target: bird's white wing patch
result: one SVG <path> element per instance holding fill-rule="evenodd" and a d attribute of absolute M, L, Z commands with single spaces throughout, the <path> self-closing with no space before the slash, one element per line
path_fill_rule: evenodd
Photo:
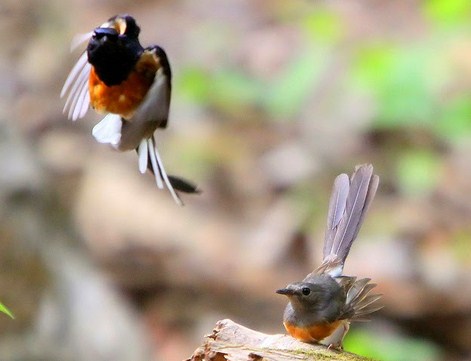
<path fill-rule="evenodd" d="M 121 137 L 122 121 L 120 116 L 116 114 L 108 114 L 104 119 L 93 127 L 92 134 L 95 138 L 97 142 L 104 144 L 110 144 L 116 148 L 119 145 Z"/>

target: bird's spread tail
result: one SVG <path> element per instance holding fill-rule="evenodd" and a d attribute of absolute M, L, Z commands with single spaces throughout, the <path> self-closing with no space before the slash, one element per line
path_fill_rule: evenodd
<path fill-rule="evenodd" d="M 354 277 L 343 277 L 339 279 L 339 284 L 346 289 L 347 298 L 346 299 L 346 309 L 349 314 L 341 317 L 347 318 L 352 321 L 363 322 L 369 320 L 368 315 L 381 309 L 384 307 L 376 302 L 383 296 L 380 294 L 371 294 L 372 289 L 377 285 L 373 283 L 369 283 L 371 279 L 367 278 L 358 280 Z"/>
<path fill-rule="evenodd" d="M 366 213 L 375 195 L 379 181 L 379 177 L 373 174 L 373 169 L 372 165 L 359 165 L 355 170 L 350 179 L 346 174 L 340 174 L 335 180 L 332 193 L 330 200 L 323 255 L 323 264 L 319 267 L 318 271 L 323 272 L 327 272 L 333 276 L 339 276 L 342 272 L 344 263 L 346 258 L 363 222 Z"/>

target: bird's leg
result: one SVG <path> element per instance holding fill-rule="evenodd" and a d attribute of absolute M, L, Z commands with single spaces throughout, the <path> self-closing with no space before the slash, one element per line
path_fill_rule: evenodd
<path fill-rule="evenodd" d="M 342 322 L 340 326 L 329 336 L 323 340 L 322 341 L 323 344 L 328 345 L 328 349 L 334 349 L 332 350 L 342 351 L 343 349 L 343 340 L 348 331 L 350 326 L 349 322 L 345 320 L 345 322 Z"/>

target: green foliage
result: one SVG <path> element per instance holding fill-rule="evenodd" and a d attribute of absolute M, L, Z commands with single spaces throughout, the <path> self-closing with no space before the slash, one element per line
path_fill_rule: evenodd
<path fill-rule="evenodd" d="M 267 89 L 262 96 L 262 100 L 265 110 L 274 117 L 279 119 L 296 115 L 302 106 L 313 87 L 319 80 L 326 66 L 327 53 L 318 48 L 317 50 L 307 51 L 301 54 L 290 64 L 284 70 L 272 83 L 265 87 Z"/>
<path fill-rule="evenodd" d="M 428 63 L 430 56 L 430 49 L 425 47 L 407 48 L 401 48 L 393 44 L 370 45 L 360 50 L 354 67 L 353 74 L 357 81 L 373 95 L 377 107 L 376 126 L 383 127 L 393 127 L 415 123 L 427 123 L 433 121 L 435 109 L 435 89 L 438 81 L 437 74 L 432 74 L 434 71 Z"/>
<path fill-rule="evenodd" d="M 255 104 L 259 93 L 259 84 L 253 79 L 238 71 L 227 69 L 227 70 L 216 73 L 214 78 L 210 85 L 211 90 L 211 94 L 214 103 L 223 109 L 232 113 L 240 113 L 241 109 L 242 109 Z"/>
<path fill-rule="evenodd" d="M 194 68 L 192 69 L 187 69 L 181 76 L 179 87 L 185 96 L 192 100 L 201 104 L 214 107 L 228 113 L 240 113 L 242 109 L 247 107 L 256 103 L 260 92 L 259 85 L 256 80 L 248 77 L 241 72 L 231 69 L 227 69 L 212 73 L 208 73 L 201 69 Z"/>
<path fill-rule="evenodd" d="M 14 319 L 14 316 L 12 312 L 4 305 L 0 302 L 0 312 L 1 312 L 7 315 L 11 318 Z"/>
<path fill-rule="evenodd" d="M 424 12 L 426 16 L 437 24 L 446 25 L 453 25 L 470 22 L 471 14 L 471 2 L 468 0 L 430 0 L 425 2 L 424 7 Z"/>
<path fill-rule="evenodd" d="M 443 107 L 441 113 L 438 117 L 438 121 L 435 125 L 435 131 L 443 138 L 453 141 L 458 141 L 467 137 L 471 134 L 471 97 L 467 94 L 465 95 L 460 95 L 446 103 Z"/>
<path fill-rule="evenodd" d="M 347 334 L 344 344 L 345 349 L 350 352 L 383 361 L 434 361 L 440 359 L 440 352 L 438 348 L 431 343 L 421 339 L 405 338 L 394 336 L 384 336 L 380 333 L 375 333 L 363 331 L 352 331 Z"/>
<path fill-rule="evenodd" d="M 415 127 L 420 125 L 429 127 L 439 139 L 450 141 L 457 141 L 471 134 L 471 99 L 468 94 L 459 93 L 453 96 L 444 98 L 442 92 L 444 87 L 451 79 L 449 59 L 435 55 L 444 51 L 442 44 L 422 44 L 422 46 L 408 47 L 391 44 L 376 44 L 367 46 L 359 50 L 352 72 L 353 82 L 372 96 L 376 109 L 373 126 L 381 128 Z"/>
<path fill-rule="evenodd" d="M 232 68 L 228 68 L 214 73 L 208 73 L 201 69 L 187 69 L 182 75 L 178 86 L 185 96 L 191 100 L 207 106 L 213 107 L 225 113 L 243 115 L 243 109 L 252 108 L 260 109 L 276 119 L 290 118 L 298 113 L 314 85 L 322 74 L 327 62 L 327 52 L 317 48 L 317 51 L 307 50 L 296 57 L 281 71 L 279 75 L 268 81 L 264 81 L 250 77 L 240 70 Z"/>
<path fill-rule="evenodd" d="M 179 88 L 183 93 L 186 96 L 190 99 L 198 103 L 206 103 L 211 96 L 211 95 L 207 78 L 209 75 L 202 70 L 195 68 L 187 68 L 180 77 Z"/>
<path fill-rule="evenodd" d="M 430 0 L 424 2 L 422 9 L 425 17 L 431 20 L 430 36 L 421 38 L 411 42 L 400 42 L 388 40 L 375 41 L 358 39 L 347 79 L 371 96 L 375 109 L 373 127 L 392 128 L 425 125 L 434 131 L 437 137 L 453 142 L 471 133 L 471 101 L 469 96 L 456 95 L 445 99 L 443 92 L 457 74 L 453 70 L 448 54 L 450 42 L 443 30 L 442 23 L 451 28 L 468 34 L 471 17 L 471 2 L 467 0 Z M 182 75 L 179 89 L 193 101 L 215 108 L 224 113 L 238 116 L 248 109 L 256 109 L 266 113 L 269 119 L 293 119 L 301 110 L 332 60 L 332 50 L 340 44 L 346 33 L 346 26 L 340 14 L 322 5 L 311 7 L 302 2 L 280 5 L 280 20 L 298 28 L 305 33 L 306 39 L 303 50 L 270 79 L 258 79 L 245 72 L 243 68 L 227 65 L 215 72 L 198 68 L 187 69 Z"/>
<path fill-rule="evenodd" d="M 412 196 L 422 196 L 426 195 L 435 188 L 438 180 L 440 163 L 438 156 L 431 151 L 424 149 L 417 150 L 408 150 L 398 158 L 398 167 L 397 171 L 398 175 L 398 183 L 403 192 L 407 193 Z"/>
<path fill-rule="evenodd" d="M 307 34 L 315 41 L 330 44 L 337 42 L 343 35 L 345 30 L 342 22 L 338 14 L 324 9 L 316 9 L 316 11 L 310 11 L 304 16 L 301 22 L 301 26 L 305 29 Z"/>
<path fill-rule="evenodd" d="M 471 253 L 471 242 L 468 241 L 471 239 L 471 229 L 463 229 L 455 232 L 452 236 L 452 251 L 454 255 L 455 259 L 465 264 L 469 265 L 471 261 L 469 256 Z"/>
<path fill-rule="evenodd" d="M 181 76 L 179 87 L 185 96 L 191 100 L 207 106 L 215 107 L 221 111 L 229 113 L 240 113 L 242 109 L 255 104 L 259 95 L 259 85 L 256 80 L 248 77 L 244 74 L 236 70 L 230 69 L 221 70 L 214 73 L 209 73 L 201 69 L 194 68 L 192 69 L 187 69 Z"/>

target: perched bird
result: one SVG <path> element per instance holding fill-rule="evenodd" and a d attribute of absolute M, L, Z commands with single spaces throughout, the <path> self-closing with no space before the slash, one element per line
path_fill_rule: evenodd
<path fill-rule="evenodd" d="M 154 132 L 159 128 L 166 128 L 168 120 L 171 92 L 171 69 L 166 53 L 162 48 L 156 45 L 143 48 L 139 41 L 140 29 L 134 18 L 128 15 L 118 15 L 111 18 L 92 32 L 78 36 L 72 43 L 73 49 L 88 40 L 87 48 L 70 72 L 61 91 L 61 97 L 68 96 L 63 110 L 74 121 L 85 116 L 90 106 L 98 112 L 107 114 L 104 119 L 93 128 L 92 134 L 98 142 L 112 145 L 116 149 L 122 151 L 137 150 L 139 161 L 139 171 L 144 174 L 148 168 L 154 174 L 157 185 L 161 189 L 166 186 L 179 206 L 183 204 L 177 192 L 198 193 L 197 187 L 182 178 L 167 175 L 156 147 Z"/>
<path fill-rule="evenodd" d="M 379 181 L 379 177 L 373 174 L 373 167 L 369 165 L 361 165 L 356 168 L 350 179 L 346 174 L 340 174 L 335 180 L 329 206 L 323 253 L 323 262 L 316 270 L 306 276 L 302 281 L 291 283 L 284 288 L 277 290 L 278 294 L 287 295 L 289 302 L 284 311 L 283 322 L 288 333 L 295 338 L 305 342 L 321 342 L 334 348 L 341 349 L 344 336 L 348 332 L 351 321 L 366 321 L 369 314 L 382 308 L 375 302 L 382 296 L 369 292 L 377 285 L 369 283 L 370 279 L 366 278 L 359 280 L 355 277 L 343 275 L 343 267 L 351 246 L 357 235 L 364 219 L 366 213 L 375 195 Z"/>

